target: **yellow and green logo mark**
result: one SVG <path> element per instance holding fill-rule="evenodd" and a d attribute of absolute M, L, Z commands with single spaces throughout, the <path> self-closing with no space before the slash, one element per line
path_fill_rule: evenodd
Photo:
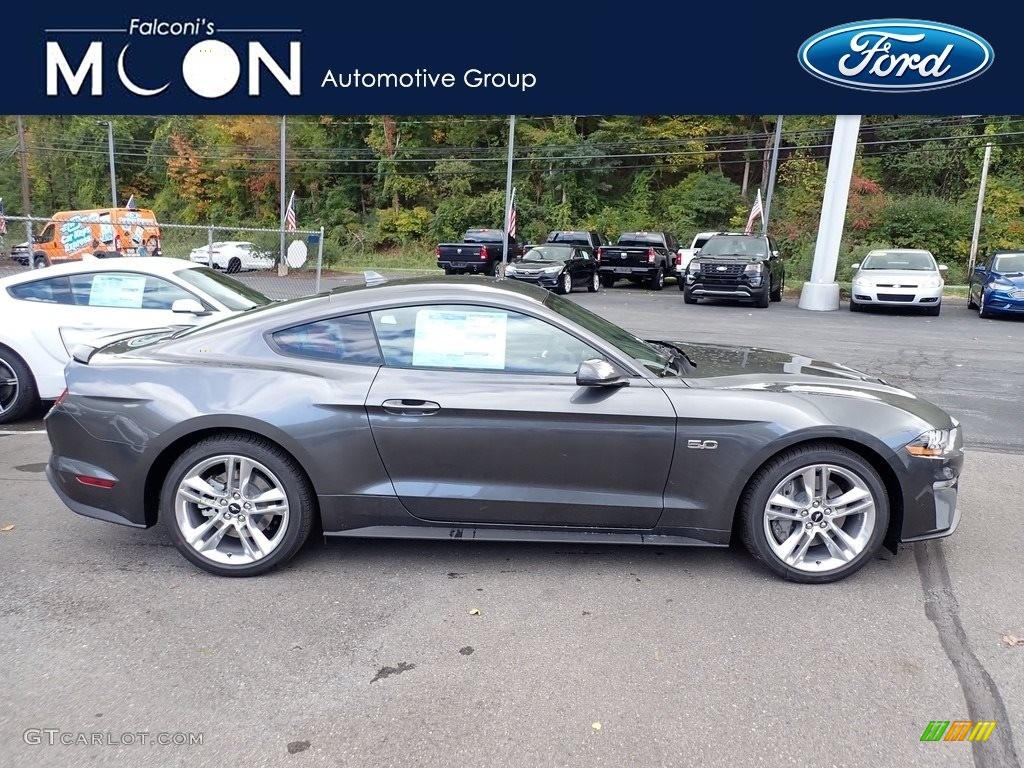
<path fill-rule="evenodd" d="M 972 741 L 983 742 L 988 740 L 997 724 L 995 721 L 930 721 L 926 727 L 920 739 L 923 742 L 948 741 Z"/>

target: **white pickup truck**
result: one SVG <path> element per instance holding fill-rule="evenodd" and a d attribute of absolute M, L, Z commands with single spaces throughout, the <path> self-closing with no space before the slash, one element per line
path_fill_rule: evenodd
<path fill-rule="evenodd" d="M 703 232 L 697 234 L 694 238 L 689 248 L 679 248 L 676 253 L 675 260 L 675 273 L 680 276 L 679 284 L 682 290 L 683 284 L 682 277 L 686 270 L 689 263 L 697 252 L 710 238 L 720 234 L 726 234 L 723 232 Z"/>

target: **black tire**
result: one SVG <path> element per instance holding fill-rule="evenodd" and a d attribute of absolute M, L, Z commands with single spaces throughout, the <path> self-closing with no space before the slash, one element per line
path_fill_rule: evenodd
<path fill-rule="evenodd" d="M 941 302 L 933 307 L 926 308 L 925 313 L 930 316 L 939 316 L 941 311 Z"/>
<path fill-rule="evenodd" d="M 857 303 L 851 298 L 849 302 L 849 310 L 852 312 L 860 312 L 863 310 L 863 306 Z"/>
<path fill-rule="evenodd" d="M 237 257 L 232 257 L 229 261 L 226 268 L 226 272 L 230 274 L 234 274 L 241 271 L 241 260 Z"/>
<path fill-rule="evenodd" d="M 755 298 L 754 306 L 758 308 L 768 308 L 770 301 L 770 296 L 769 292 L 766 288 L 762 293 Z"/>
<path fill-rule="evenodd" d="M 969 288 L 967 300 L 967 308 L 970 310 L 978 310 L 978 304 L 973 299 L 973 295 Z"/>
<path fill-rule="evenodd" d="M 615 277 L 606 275 L 601 275 L 600 277 L 601 283 L 604 288 L 611 288 L 615 285 L 616 279 Z"/>
<path fill-rule="evenodd" d="M 748 483 L 740 502 L 740 533 L 742 541 L 753 557 L 777 575 L 787 580 L 811 584 L 834 582 L 855 573 L 877 554 L 883 543 L 889 523 L 889 500 L 883 481 L 871 464 L 855 452 L 835 443 L 821 442 L 791 448 L 774 457 L 759 469 Z M 856 474 L 865 482 L 875 499 L 875 518 L 874 527 L 862 551 L 842 567 L 822 573 L 802 571 L 783 562 L 772 550 L 768 542 L 764 524 L 764 516 L 769 496 L 783 479 L 803 466 L 821 463 L 834 464 Z"/>
<path fill-rule="evenodd" d="M 979 318 L 985 319 L 993 317 L 992 316 L 991 312 L 986 308 L 985 303 L 984 293 L 982 292 L 979 298 L 978 311 Z"/>
<path fill-rule="evenodd" d="M 558 280 L 556 288 L 556 292 L 561 295 L 566 295 L 572 292 L 572 288 L 573 286 L 571 274 L 567 271 L 563 271 L 558 277 Z"/>
<path fill-rule="evenodd" d="M 39 404 L 38 389 L 32 373 L 25 362 L 13 350 L 0 345 L 0 379 L 7 380 L 12 378 L 16 381 L 14 385 L 6 384 L 0 385 L 0 423 L 14 422 L 27 416 Z"/>
<path fill-rule="evenodd" d="M 777 303 L 782 301 L 783 280 L 780 279 L 778 287 L 770 291 L 770 301 Z"/>
<path fill-rule="evenodd" d="M 595 293 L 599 291 L 602 283 L 598 275 L 595 271 L 592 275 L 588 282 L 587 290 L 591 293 Z"/>
<path fill-rule="evenodd" d="M 688 290 L 684 290 L 683 295 L 683 299 L 685 304 L 696 304 L 698 301 L 696 297 Z"/>
<path fill-rule="evenodd" d="M 34 256 L 33 263 L 33 269 L 41 269 L 46 267 L 50 265 L 49 261 L 45 255 L 38 254 Z"/>
<path fill-rule="evenodd" d="M 658 291 L 662 290 L 664 288 L 665 280 L 664 268 L 659 267 L 653 275 L 649 279 L 648 286 L 651 290 Z"/>
<path fill-rule="evenodd" d="M 305 475 L 293 458 L 277 446 L 256 435 L 238 434 L 221 434 L 205 438 L 188 449 L 175 461 L 164 480 L 160 498 L 160 517 L 179 552 L 188 560 L 203 570 L 216 575 L 232 577 L 245 577 L 259 575 L 285 563 L 295 555 L 308 538 L 317 509 L 314 493 Z M 273 472 L 281 483 L 289 506 L 288 522 L 282 540 L 270 554 L 252 563 L 241 566 L 215 563 L 201 556 L 185 539 L 176 522 L 175 507 L 176 491 L 187 471 L 203 460 L 222 454 L 240 455 L 260 462 Z"/>
<path fill-rule="evenodd" d="M 452 275 L 456 274 L 455 270 L 450 267 L 443 267 L 445 275 Z"/>

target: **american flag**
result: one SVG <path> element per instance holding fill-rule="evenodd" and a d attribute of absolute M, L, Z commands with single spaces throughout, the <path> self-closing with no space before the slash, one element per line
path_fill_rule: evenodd
<path fill-rule="evenodd" d="M 295 198 L 295 193 L 294 190 L 291 194 L 285 215 L 285 227 L 288 232 L 295 232 L 297 229 L 297 222 L 294 204 Z"/>
<path fill-rule="evenodd" d="M 760 189 L 758 189 L 755 201 L 751 209 L 745 228 L 745 234 L 752 234 L 754 222 L 763 216 L 763 209 Z"/>
<path fill-rule="evenodd" d="M 510 200 L 510 207 L 508 217 L 508 222 L 507 231 L 510 239 L 516 237 L 516 230 L 517 218 L 515 200 L 516 189 L 513 187 Z"/>
<path fill-rule="evenodd" d="M 7 234 L 7 225 L 4 210 L 3 200 L 4 199 L 0 198 L 0 236 Z"/>

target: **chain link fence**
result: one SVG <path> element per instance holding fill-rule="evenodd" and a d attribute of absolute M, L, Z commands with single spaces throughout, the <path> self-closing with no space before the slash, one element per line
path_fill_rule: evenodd
<path fill-rule="evenodd" d="M 56 264 L 99 258 L 142 258 L 160 256 L 192 261 L 224 272 L 274 299 L 292 298 L 319 292 L 345 282 L 342 278 L 324 274 L 324 229 L 286 231 L 278 229 L 232 225 L 194 225 L 157 222 L 148 211 L 100 210 L 75 212 L 47 217 L 5 216 L 6 233 L 0 236 L 0 276 Z"/>

